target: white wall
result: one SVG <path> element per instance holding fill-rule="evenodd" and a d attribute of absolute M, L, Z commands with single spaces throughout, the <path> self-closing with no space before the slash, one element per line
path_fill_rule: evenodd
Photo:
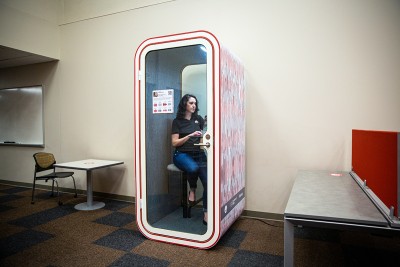
<path fill-rule="evenodd" d="M 400 5 L 398 1 L 359 0 L 299 0 L 254 0 L 250 1 L 230 0 L 197 0 L 158 1 L 143 1 L 148 7 L 133 6 L 123 0 L 104 2 L 96 8 L 96 15 L 88 12 L 75 18 L 66 12 L 61 27 L 61 61 L 51 69 L 52 80 L 47 82 L 46 101 L 46 150 L 56 152 L 60 160 L 76 160 L 90 157 L 123 160 L 125 167 L 94 172 L 94 191 L 134 196 L 133 119 L 133 62 L 135 50 L 141 42 L 150 37 L 201 29 L 210 31 L 243 61 L 247 75 L 246 210 L 276 213 L 283 213 L 296 173 L 300 169 L 351 170 L 351 128 L 400 131 Z M 0 179 L 11 179 L 24 182 L 31 182 L 32 149 L 27 150 L 0 147 L 0 157 L 24 162 L 25 170 L 1 162 Z M 22 79 L 27 83 L 30 75 L 14 75 L 44 67 L 32 66 L 0 72 L 0 85 L 13 86 Z M 96 5 L 91 1 L 64 1 L 65 7 L 70 13 L 78 3 Z M 78 187 L 85 188 L 84 173 L 78 173 Z M 115 179 L 110 182 L 107 178 L 108 172 L 113 172 Z"/>
<path fill-rule="evenodd" d="M 198 103 L 199 113 L 204 119 L 207 114 L 207 78 L 207 64 L 199 64 L 195 65 L 189 65 L 185 67 L 182 71 L 182 95 L 189 94 L 195 95 L 197 99 Z"/>

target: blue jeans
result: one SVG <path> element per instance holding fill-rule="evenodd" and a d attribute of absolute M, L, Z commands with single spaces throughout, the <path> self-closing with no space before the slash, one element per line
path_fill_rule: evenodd
<path fill-rule="evenodd" d="M 197 188 L 197 180 L 199 177 L 204 189 L 203 192 L 203 210 L 207 212 L 207 158 L 205 152 L 201 150 L 199 151 L 189 152 L 185 152 L 175 151 L 173 157 L 173 161 L 176 167 L 177 167 L 184 172 L 187 172 L 188 180 L 190 188 L 195 189 Z"/>

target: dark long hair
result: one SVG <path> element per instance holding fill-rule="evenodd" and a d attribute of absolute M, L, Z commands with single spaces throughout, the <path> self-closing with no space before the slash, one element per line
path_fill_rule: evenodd
<path fill-rule="evenodd" d="M 181 99 L 179 103 L 176 118 L 181 119 L 185 117 L 185 115 L 187 103 L 191 97 L 195 99 L 196 101 L 196 109 L 193 115 L 191 116 L 197 117 L 199 109 L 199 103 L 197 99 L 194 95 L 189 94 L 185 94 Z"/>

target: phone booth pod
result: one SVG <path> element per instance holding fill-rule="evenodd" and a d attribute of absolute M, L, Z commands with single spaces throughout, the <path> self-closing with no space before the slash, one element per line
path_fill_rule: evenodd
<path fill-rule="evenodd" d="M 151 38 L 141 43 L 135 54 L 134 79 L 134 132 L 136 195 L 136 217 L 138 228 L 144 236 L 150 239 L 170 243 L 202 249 L 212 248 L 221 237 L 242 213 L 245 205 L 245 92 L 244 69 L 240 61 L 222 45 L 214 35 L 204 30 Z M 202 127 L 202 136 L 197 144 L 206 155 L 206 163 L 207 181 L 205 185 L 199 181 L 196 191 L 197 205 L 187 210 L 187 174 L 173 166 L 173 156 L 175 149 L 172 145 L 171 136 L 171 124 L 176 117 L 178 106 L 182 96 L 187 94 L 195 95 L 197 100 L 198 113 L 204 120 Z M 206 226 L 203 222 L 205 208 L 207 209 L 208 221 Z M 202 196 L 206 197 L 208 205 L 203 201 Z"/>

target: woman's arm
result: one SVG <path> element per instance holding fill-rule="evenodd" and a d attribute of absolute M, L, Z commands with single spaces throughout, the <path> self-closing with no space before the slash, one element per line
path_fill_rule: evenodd
<path fill-rule="evenodd" d="M 202 135 L 201 131 L 196 131 L 182 138 L 179 138 L 179 134 L 178 133 L 174 134 L 173 133 L 171 137 L 172 142 L 172 146 L 174 147 L 178 147 L 182 145 L 190 139 L 190 137 L 195 136 L 200 136 Z"/>

